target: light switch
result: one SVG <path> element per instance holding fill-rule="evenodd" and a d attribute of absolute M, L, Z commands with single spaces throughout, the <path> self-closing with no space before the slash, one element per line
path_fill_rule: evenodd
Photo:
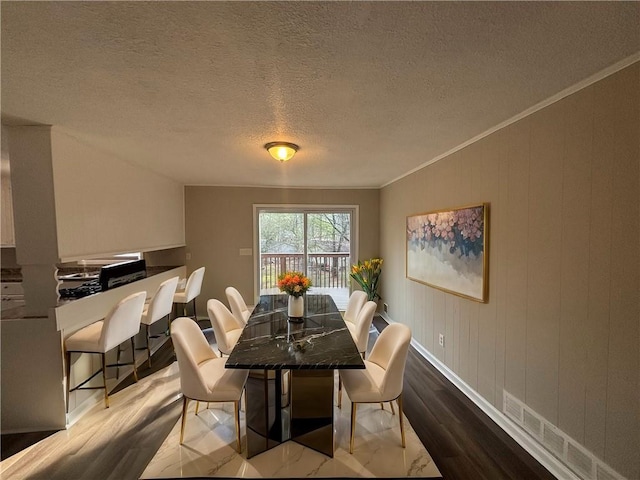
<path fill-rule="evenodd" d="M 239 251 L 239 255 L 242 256 L 251 256 L 252 254 L 252 249 L 250 248 L 241 248 Z"/>

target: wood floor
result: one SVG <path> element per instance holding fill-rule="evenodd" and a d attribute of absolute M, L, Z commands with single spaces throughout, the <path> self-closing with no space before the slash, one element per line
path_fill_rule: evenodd
<path fill-rule="evenodd" d="M 485 479 L 489 480 L 508 479 L 551 479 L 555 478 L 505 433 L 419 354 L 411 347 L 406 367 L 404 390 L 404 402 L 405 414 L 445 479 Z M 170 408 L 151 417 L 132 417 L 131 424 L 124 427 L 133 434 L 105 447 L 96 457 L 92 471 L 81 471 L 73 465 L 74 459 L 68 456 L 57 465 L 55 478 L 89 478 L 96 480 L 103 478 L 137 478 L 151 458 L 168 433 L 167 429 L 174 425 L 179 416 L 179 402 L 175 402 Z M 3 435 L 1 441 L 1 454 L 4 459 L 32 443 L 39 441 L 44 434 L 25 434 L 21 435 Z M 145 367 L 139 370 L 139 376 L 144 377 L 156 372 L 175 361 L 170 340 L 153 357 L 153 369 Z M 380 332 L 387 324 L 381 317 L 375 317 L 374 324 Z M 138 449 L 140 440 L 135 432 L 144 431 L 145 449 Z M 123 455 L 128 456 L 132 450 L 137 452 L 136 459 L 122 462 Z M 124 389 L 134 381 L 129 378 L 118 386 L 117 390 Z M 122 463 L 115 477 L 113 466 Z M 372 333 L 370 340 L 371 346 L 378 335 Z"/>

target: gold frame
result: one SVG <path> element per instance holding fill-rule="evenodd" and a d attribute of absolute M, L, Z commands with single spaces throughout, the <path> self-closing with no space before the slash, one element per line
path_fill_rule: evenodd
<path fill-rule="evenodd" d="M 489 290 L 488 286 L 489 274 L 489 209 L 490 205 L 487 201 L 483 203 L 475 204 L 420 213 L 406 216 L 405 225 L 405 272 L 406 278 L 457 296 L 481 303 L 488 303 L 489 297 Z M 483 255 L 482 270 L 482 297 L 477 297 L 456 291 L 437 284 L 431 283 L 426 279 L 416 278 L 410 275 L 409 270 L 409 225 L 410 219 L 435 214 L 469 209 L 483 207 L 483 224 L 482 228 L 483 242 L 482 251 Z"/>

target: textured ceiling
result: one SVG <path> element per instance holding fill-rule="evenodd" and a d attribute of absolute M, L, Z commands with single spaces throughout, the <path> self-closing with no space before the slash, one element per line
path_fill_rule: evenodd
<path fill-rule="evenodd" d="M 291 186 L 306 187 L 379 187 L 542 101 L 640 50 L 640 2 L 55 2 L 2 2 L 2 119 L 4 124 L 48 124 L 58 126 L 77 138 L 185 184 Z M 270 158 L 262 145 L 278 139 L 300 144 L 299 154 L 285 165 Z"/>

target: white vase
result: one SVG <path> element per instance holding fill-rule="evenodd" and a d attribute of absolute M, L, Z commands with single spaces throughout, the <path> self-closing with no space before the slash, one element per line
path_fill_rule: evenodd
<path fill-rule="evenodd" d="M 289 295 L 288 304 L 288 316 L 294 318 L 300 318 L 304 316 L 304 300 L 303 296 L 296 297 L 292 295 Z"/>

